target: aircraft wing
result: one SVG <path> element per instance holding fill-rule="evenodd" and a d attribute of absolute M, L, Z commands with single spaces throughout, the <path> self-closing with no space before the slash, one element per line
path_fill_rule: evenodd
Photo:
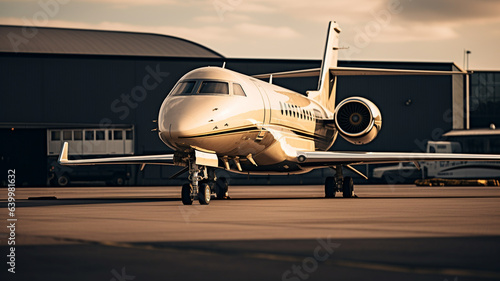
<path fill-rule="evenodd" d="M 331 74 L 335 76 L 356 76 L 379 75 L 450 75 L 457 75 L 455 74 L 464 75 L 468 72 L 456 71 L 438 71 L 416 70 L 392 69 L 365 68 L 345 67 L 336 67 L 329 69 Z M 291 71 L 273 73 L 254 75 L 252 77 L 260 79 L 268 79 L 272 76 L 274 78 L 289 78 L 312 77 L 320 75 L 321 70 L 319 67 L 314 69 L 310 69 Z"/>
<path fill-rule="evenodd" d="M 146 164 L 169 165 L 173 165 L 174 155 L 172 154 L 155 155 L 135 156 L 114 157 L 104 158 L 85 159 L 71 160 L 68 159 L 68 144 L 69 143 L 65 142 L 61 151 L 59 159 L 59 163 L 62 165 L 85 165 L 108 164 Z"/>
<path fill-rule="evenodd" d="M 409 153 L 387 152 L 332 152 L 328 151 L 324 152 L 314 151 L 316 152 L 298 152 L 297 159 L 301 166 L 326 166 L 345 165 L 368 164 L 396 163 L 401 162 L 435 161 L 500 161 L 500 155 L 490 154 L 467 154 L 445 153 Z"/>

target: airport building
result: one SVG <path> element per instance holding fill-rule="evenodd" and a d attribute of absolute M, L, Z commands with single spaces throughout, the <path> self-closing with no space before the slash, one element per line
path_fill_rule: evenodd
<path fill-rule="evenodd" d="M 321 67 L 321 60 L 264 59 L 227 58 L 215 51 L 186 39 L 155 34 L 12 26 L 0 26 L 0 138 L 2 142 L 0 157 L 2 170 L 16 169 L 19 185 L 42 186 L 65 174 L 70 175 L 67 180 L 98 179 L 116 184 L 151 185 L 178 184 L 178 180 L 168 180 L 179 168 L 164 166 L 147 166 L 141 171 L 138 166 L 73 168 L 57 166 L 56 162 L 62 142 L 69 141 L 73 157 L 108 157 L 112 155 L 138 155 L 171 153 L 158 137 L 155 122 L 160 105 L 175 83 L 188 71 L 205 66 L 221 66 L 248 75 Z M 463 76 L 397 76 L 339 77 L 337 89 L 337 103 L 348 96 L 363 96 L 374 102 L 382 112 L 383 120 L 382 131 L 371 144 L 355 146 L 339 138 L 331 149 L 338 150 L 397 151 L 425 151 L 427 141 L 446 140 L 446 134 L 468 133 L 467 128 L 484 130 L 491 147 L 496 146 L 500 130 L 489 129 L 500 125 L 500 72 L 475 71 L 470 77 L 470 89 Z M 340 66 L 448 71 L 460 69 L 454 63 L 427 62 L 338 61 Z M 327 170 L 315 172 L 309 175 L 274 178 L 261 176 L 252 178 L 255 183 L 283 184 L 287 182 L 320 183 Z M 317 77 L 292 79 L 274 79 L 274 83 L 301 93 L 317 88 Z M 247 180 L 247 176 L 231 175 L 236 182 Z"/>

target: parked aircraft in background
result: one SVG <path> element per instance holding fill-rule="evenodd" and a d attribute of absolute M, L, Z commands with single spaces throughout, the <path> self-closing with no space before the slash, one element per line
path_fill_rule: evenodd
<path fill-rule="evenodd" d="M 226 198 L 228 193 L 228 180 L 216 176 L 216 169 L 224 169 L 247 174 L 292 174 L 305 173 L 315 169 L 329 167 L 336 170 L 336 177 L 327 177 L 325 183 L 325 197 L 330 198 L 341 192 L 348 198 L 353 196 L 353 179 L 343 175 L 343 170 L 347 169 L 365 177 L 351 165 L 359 164 L 413 162 L 418 166 L 418 161 L 455 160 L 481 161 L 500 160 L 499 155 L 405 153 L 337 152 L 328 151 L 339 135 L 351 143 L 359 145 L 368 143 L 376 137 L 382 126 L 382 116 L 374 102 L 362 97 L 350 97 L 336 104 L 336 90 L 337 76 L 346 75 L 463 75 L 463 72 L 447 71 L 425 71 L 337 67 L 340 27 L 336 22 L 329 22 L 326 44 L 321 68 L 251 76 L 247 76 L 224 68 L 214 67 L 204 67 L 190 71 L 179 80 L 161 106 L 158 118 L 158 135 L 166 145 L 174 150 L 175 154 L 72 160 L 68 158 L 68 143 L 64 144 L 58 161 L 64 165 L 131 164 L 183 165 L 189 173 L 189 181 L 182 186 L 181 195 L 183 204 L 190 205 L 196 199 L 202 204 L 209 204 L 212 193 L 218 198 Z M 272 84 L 272 78 L 319 76 L 318 89 L 304 95 Z M 268 83 L 258 79 L 270 79 Z"/>

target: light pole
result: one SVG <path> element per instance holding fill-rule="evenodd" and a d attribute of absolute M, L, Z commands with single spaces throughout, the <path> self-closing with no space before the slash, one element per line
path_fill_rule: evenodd
<path fill-rule="evenodd" d="M 466 69 L 468 72 L 469 68 L 469 56 L 471 53 L 471 51 L 470 50 L 466 50 L 467 62 L 467 67 Z"/>
<path fill-rule="evenodd" d="M 468 131 L 470 128 L 470 88 L 469 84 L 470 82 L 469 63 L 469 56 L 472 52 L 469 50 L 465 50 L 464 48 L 464 64 L 463 65 L 466 71 L 465 80 L 465 95 L 466 109 L 465 107 L 466 113 L 465 111 L 466 117 L 466 122 L 465 127 Z M 468 63 L 466 65 L 465 62 L 467 62 Z M 467 61 L 466 60 L 467 57 Z"/>

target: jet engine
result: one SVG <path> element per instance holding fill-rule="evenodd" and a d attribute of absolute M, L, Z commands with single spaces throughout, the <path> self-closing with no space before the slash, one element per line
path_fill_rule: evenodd
<path fill-rule="evenodd" d="M 365 98 L 359 97 L 350 97 L 339 103 L 335 109 L 334 114 L 334 120 L 340 135 L 346 140 L 356 145 L 367 144 L 373 140 L 381 129 L 382 123 L 382 119 L 380 111 L 375 104 Z"/>

